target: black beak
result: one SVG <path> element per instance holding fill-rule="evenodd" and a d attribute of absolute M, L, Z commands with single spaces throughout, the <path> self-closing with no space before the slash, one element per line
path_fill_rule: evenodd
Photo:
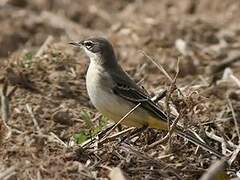
<path fill-rule="evenodd" d="M 68 43 L 74 46 L 81 46 L 81 43 L 73 42 Z"/>

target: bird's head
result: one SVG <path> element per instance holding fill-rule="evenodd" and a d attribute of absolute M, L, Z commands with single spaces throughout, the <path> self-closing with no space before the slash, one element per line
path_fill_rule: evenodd
<path fill-rule="evenodd" d="M 75 46 L 78 46 L 84 50 L 86 54 L 90 59 L 92 61 L 102 64 L 106 65 L 115 63 L 116 60 L 113 48 L 110 42 L 103 38 L 91 38 L 77 42 L 69 43 Z"/>

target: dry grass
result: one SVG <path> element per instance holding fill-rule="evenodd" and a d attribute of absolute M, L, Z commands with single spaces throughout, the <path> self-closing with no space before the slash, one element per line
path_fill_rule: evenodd
<path fill-rule="evenodd" d="M 198 179 L 216 159 L 213 155 L 180 138 L 173 135 L 171 139 L 171 149 L 165 142 L 149 148 L 154 143 L 164 137 L 167 133 L 149 129 L 124 142 L 120 143 L 120 138 L 127 135 L 133 129 L 112 130 L 106 139 L 103 139 L 111 122 L 104 124 L 106 118 L 102 117 L 93 107 L 89 101 L 85 87 L 85 74 L 88 63 L 82 53 L 68 46 L 68 42 L 90 36 L 104 36 L 111 40 L 125 70 L 151 94 L 157 95 L 164 90 L 168 90 L 172 83 L 168 77 L 175 77 L 177 60 L 179 59 L 179 72 L 175 83 L 179 91 L 173 91 L 165 103 L 166 111 L 169 105 L 174 106 L 181 115 L 180 123 L 186 128 L 194 129 L 212 147 L 226 155 L 233 153 L 229 161 L 231 166 L 226 167 L 225 171 L 229 176 L 234 177 L 239 166 L 239 141 L 240 94 L 239 85 L 240 75 L 239 56 L 237 52 L 240 47 L 239 22 L 239 2 L 232 0 L 224 2 L 217 0 L 210 1 L 204 0 L 197 2 L 189 0 L 177 1 L 162 0 L 160 4 L 153 0 L 147 1 L 117 1 L 113 4 L 111 0 L 99 1 L 56 1 L 43 1 L 7 0 L 0 3 L 0 81 L 1 90 L 7 81 L 10 91 L 2 93 L 0 132 L 0 178 L 39 179 L 86 179 L 107 178 L 114 167 L 120 167 L 124 177 L 130 177 L 134 179 Z M 74 142 L 75 135 L 84 132 L 89 137 L 95 134 L 95 139 L 86 141 L 84 148 Z M 155 59 L 156 63 L 161 65 L 169 75 L 163 73 L 138 50 L 143 51 Z M 6 123 L 10 128 L 11 136 L 6 136 Z M 6 101 L 7 94 L 14 88 L 10 99 Z"/>

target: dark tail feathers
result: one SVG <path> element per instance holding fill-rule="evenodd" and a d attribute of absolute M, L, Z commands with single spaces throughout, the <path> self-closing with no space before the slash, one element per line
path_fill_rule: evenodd
<path fill-rule="evenodd" d="M 188 130 L 184 130 L 180 127 L 178 127 L 180 126 L 176 127 L 175 131 L 177 134 L 178 135 L 184 138 L 185 138 L 191 142 L 212 153 L 218 157 L 219 158 L 221 158 L 225 156 L 221 153 L 217 151 L 199 139 L 192 131 Z"/>

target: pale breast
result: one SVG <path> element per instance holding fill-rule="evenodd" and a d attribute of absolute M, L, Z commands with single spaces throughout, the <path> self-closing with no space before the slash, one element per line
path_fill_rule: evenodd
<path fill-rule="evenodd" d="M 117 119 L 122 116 L 126 114 L 132 107 L 131 105 L 127 103 L 121 98 L 120 98 L 113 93 L 112 90 L 113 83 L 111 83 L 111 79 L 109 78 L 107 74 L 102 74 L 104 73 L 101 68 L 101 67 L 97 66 L 93 63 L 91 63 L 88 70 L 86 78 L 87 91 L 91 101 L 94 106 L 102 113 L 110 118 L 114 118 L 118 117 Z"/>
<path fill-rule="evenodd" d="M 113 93 L 112 89 L 113 85 L 113 83 L 111 79 L 108 75 L 109 74 L 102 74 L 104 73 L 100 67 L 91 62 L 87 74 L 86 79 L 87 91 L 89 96 L 92 103 L 96 108 L 99 111 L 104 115 L 113 120 L 117 122 L 132 109 L 135 105 L 128 101 L 120 97 Z M 130 126 L 134 126 L 139 127 L 143 125 L 145 123 L 147 114 L 144 110 L 140 110 L 140 108 L 139 108 L 130 116 L 129 116 L 123 124 Z"/>

